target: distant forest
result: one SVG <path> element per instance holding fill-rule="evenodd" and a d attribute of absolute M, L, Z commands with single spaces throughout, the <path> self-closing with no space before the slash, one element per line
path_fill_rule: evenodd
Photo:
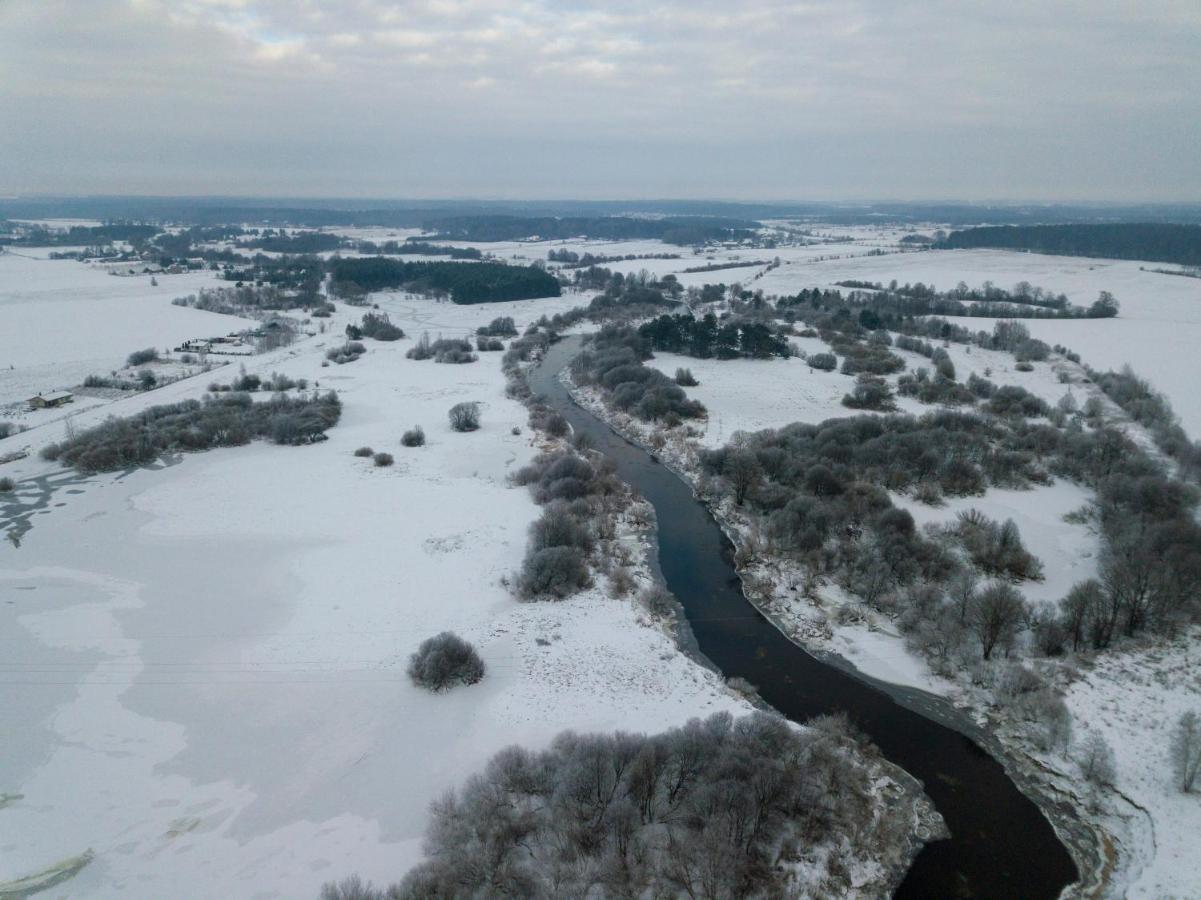
<path fill-rule="evenodd" d="M 120 222 L 94 226 L 73 226 L 65 230 L 55 230 L 39 227 L 30 229 L 23 237 L 10 239 L 5 242 L 41 246 L 84 246 L 107 245 L 117 241 L 124 241 L 135 243 L 148 240 L 159 232 L 160 228 L 153 225 L 135 224 Z"/>
<path fill-rule="evenodd" d="M 1201 266 L 1201 225 L 1135 223 L 1119 224 L 1025 225 L 984 227 L 955 231 L 937 246 L 941 249 L 989 248 L 1025 250 L 1048 254 L 1142 260 Z"/>
<path fill-rule="evenodd" d="M 752 237 L 757 223 L 748 220 L 706 217 L 644 218 L 612 216 L 590 217 L 529 217 L 506 215 L 484 215 L 445 218 L 425 223 L 427 229 L 436 230 L 439 238 L 487 242 L 517 240 L 536 237 L 546 240 L 579 237 L 612 240 L 639 239 L 658 239 L 675 245 L 687 245 Z"/>
<path fill-rule="evenodd" d="M 378 257 L 353 259 L 340 259 L 332 262 L 330 269 L 334 283 L 351 283 L 366 291 L 404 287 L 419 291 L 448 291 L 454 303 L 467 304 L 507 301 L 559 296 L 561 292 L 558 280 L 544 270 L 533 266 L 518 266 L 485 262 L 404 262 Z"/>

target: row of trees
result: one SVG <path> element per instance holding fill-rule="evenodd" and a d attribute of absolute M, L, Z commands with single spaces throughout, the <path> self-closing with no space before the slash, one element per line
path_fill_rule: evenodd
<path fill-rule="evenodd" d="M 232 393 L 152 407 L 131 417 L 110 419 L 102 424 L 69 437 L 62 442 L 48 445 L 41 451 L 44 459 L 60 461 L 85 473 L 112 471 L 148 464 L 168 452 L 192 451 L 245 444 L 256 438 L 265 438 L 279 444 L 302 444 L 324 439 L 326 430 L 336 424 L 341 414 L 341 404 L 335 392 L 290 397 L 279 394 L 266 401 L 255 403 L 248 393 Z"/>

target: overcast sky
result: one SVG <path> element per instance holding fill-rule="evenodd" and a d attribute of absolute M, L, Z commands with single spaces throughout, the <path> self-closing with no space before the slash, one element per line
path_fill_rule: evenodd
<path fill-rule="evenodd" d="M 887 0 L 608 2 L 532 0 L 0 0 L 0 193 L 119 193 L 409 197 L 573 198 L 1201 200 L 1201 0 L 991 0 Z"/>

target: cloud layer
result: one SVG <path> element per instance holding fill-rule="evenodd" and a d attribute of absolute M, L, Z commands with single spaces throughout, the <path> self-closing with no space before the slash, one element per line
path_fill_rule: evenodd
<path fill-rule="evenodd" d="M 745 198 L 1198 199 L 1201 189 L 1201 8 L 1194 0 L 975 3 L 958 0 L 850 0 L 636 3 L 533 0 L 341 0 L 0 0 L 0 192 L 196 193 L 317 195 L 547 197 L 679 196 Z"/>

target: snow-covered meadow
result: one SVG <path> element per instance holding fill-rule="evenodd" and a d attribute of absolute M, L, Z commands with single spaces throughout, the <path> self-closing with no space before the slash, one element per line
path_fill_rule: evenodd
<path fill-rule="evenodd" d="M 514 315 L 520 324 L 578 302 L 578 298 L 460 308 L 400 294 L 378 298 L 411 337 L 391 345 L 370 341 L 367 355 L 349 365 L 321 367 L 324 350 L 341 339 L 320 335 L 250 361 L 247 371 L 304 377 L 342 396 L 344 417 L 325 443 L 297 448 L 259 444 L 183 457 L 159 468 L 80 479 L 36 458 L 39 446 L 62 437 L 62 423 L 48 422 L 0 443 L 34 452 L 6 466 L 32 528 L 0 546 L 1 635 L 0 702 L 11 739 L 0 767 L 4 828 L 0 882 L 61 870 L 94 854 L 69 884 L 79 896 L 312 896 L 323 881 L 352 872 L 386 883 L 419 859 L 428 803 L 512 743 L 543 747 L 560 730 L 657 730 L 723 709 L 741 713 L 750 707 L 711 672 L 679 653 L 670 636 L 648 622 L 632 600 L 609 600 L 602 587 L 556 604 L 518 604 L 504 583 L 520 562 L 537 506 L 506 478 L 537 452 L 522 405 L 505 398 L 499 353 L 464 367 L 406 360 L 403 353 L 422 331 L 462 334 L 498 315 Z M 449 628 L 476 643 L 489 669 L 482 684 L 436 696 L 416 689 L 403 673 L 409 654 L 422 639 Z M 215 373 L 74 414 L 77 427 L 154 404 L 201 394 Z M 450 431 L 446 409 L 463 400 L 481 401 L 483 428 L 469 435 Z M 102 297 L 75 318 L 84 333 L 108 329 Z M 395 455 L 390 469 L 352 455 L 364 444 Z M 401 432 L 420 423 L 429 441 L 422 449 L 399 446 Z M 172 339 L 163 331 L 142 342 L 161 345 Z M 63 329 L 65 343 L 85 339 Z"/>
<path fill-rule="evenodd" d="M 506 478 L 538 452 L 520 404 L 505 398 L 499 353 L 463 367 L 406 360 L 403 353 L 419 335 L 466 336 L 495 316 L 514 316 L 518 325 L 586 303 L 589 295 L 463 307 L 394 291 L 371 296 L 409 336 L 344 366 L 321 366 L 324 353 L 363 311 L 340 308 L 325 332 L 247 362 L 248 371 L 305 378 L 342 395 L 344 417 L 325 443 L 299 448 L 257 445 L 183 457 L 153 469 L 81 479 L 37 459 L 37 448 L 64 435 L 62 410 L 18 416 L 31 430 L 0 441 L 0 454 L 26 448 L 30 455 L 0 468 L 16 480 L 28 532 L 0 546 L 0 710 L 14 737 L 0 765 L 0 884 L 95 854 L 68 884 L 85 896 L 181 896 L 178 885 L 204 885 L 203 895 L 310 896 L 322 881 L 354 871 L 379 882 L 393 880 L 418 859 L 428 803 L 507 744 L 543 745 L 560 729 L 656 731 L 712 711 L 749 708 L 714 675 L 691 661 L 628 600 L 611 600 L 598 588 L 559 605 L 517 604 L 503 582 L 519 564 L 537 507 Z M 501 258 L 529 263 L 558 248 L 604 255 L 680 253 L 679 259 L 637 259 L 604 264 L 619 271 L 677 275 L 685 285 L 737 281 L 771 295 L 850 280 L 1011 285 L 1024 280 L 1086 304 L 1108 289 L 1123 303 L 1117 320 L 1028 320 L 1033 335 L 1071 347 L 1099 369 L 1129 363 L 1169 397 L 1190 433 L 1201 433 L 1194 348 L 1201 336 L 1201 280 L 1157 274 L 1130 263 L 990 251 L 896 252 L 901 231 L 843 228 L 855 241 L 774 250 L 718 249 L 699 254 L 653 241 L 556 241 L 474 245 Z M 170 305 L 171 299 L 215 283 L 214 273 L 122 277 L 34 250 L 0 254 L 0 407 L 117 368 L 130 351 L 245 328 L 249 321 Z M 1151 812 L 1155 834 L 1130 870 L 1137 896 L 1188 896 L 1201 883 L 1188 862 L 1188 836 L 1201 826 L 1201 809 L 1162 787 L 1159 714 L 1196 701 L 1195 654 L 1185 646 L 1146 660 L 1102 660 L 1066 697 L 1076 718 L 1103 731 L 1118 752 L 1119 787 Z M 701 384 L 688 392 L 709 407 L 698 445 L 721 446 L 736 433 L 848 415 L 840 400 L 854 380 L 837 372 L 812 372 L 802 359 L 715 361 L 659 353 L 650 363 L 668 374 L 689 367 Z M 1022 585 L 1030 598 L 1053 603 L 1076 581 L 1096 573 L 1099 541 L 1089 527 L 1062 519 L 1090 499 L 1075 485 L 1060 482 L 1032 491 L 998 491 L 934 509 L 894 496 L 920 523 L 948 521 L 968 506 L 1015 523 L 1048 572 L 1044 582 Z M 951 694 L 883 618 L 835 626 L 819 641 L 877 678 Z M 477 644 L 490 671 L 482 684 L 434 697 L 412 688 L 402 669 L 421 639 L 447 628 Z M 1053 404 L 1069 390 L 1079 403 L 1099 392 L 1063 359 L 1018 372 L 1008 354 L 948 347 L 961 381 L 971 372 L 1025 388 Z M 75 428 L 203 392 L 209 380 L 230 380 L 228 368 L 112 402 L 83 398 L 69 411 Z M 483 403 L 481 432 L 451 433 L 445 410 L 464 399 Z M 779 256 L 782 265 L 684 273 L 685 268 Z M 364 240 L 404 239 L 414 230 L 339 229 Z M 420 423 L 430 442 L 422 449 L 399 447 L 400 432 Z M 352 455 L 361 445 L 394 454 L 391 469 Z M 792 338 L 807 353 L 827 349 L 817 338 Z M 912 370 L 930 361 L 898 349 Z M 898 397 L 907 413 L 931 409 Z"/>
<path fill-rule="evenodd" d="M 22 402 L 35 394 L 73 388 L 90 374 L 105 375 L 123 365 L 129 353 L 149 346 L 163 350 L 185 341 L 244 329 L 257 324 L 249 320 L 172 305 L 170 300 L 219 283 L 212 271 L 156 276 L 157 286 L 148 275 L 112 276 L 101 266 L 48 258 L 48 248 L 9 249 L 0 253 L 0 418 L 17 413 Z M 35 424 L 37 416 L 24 424 Z"/>

